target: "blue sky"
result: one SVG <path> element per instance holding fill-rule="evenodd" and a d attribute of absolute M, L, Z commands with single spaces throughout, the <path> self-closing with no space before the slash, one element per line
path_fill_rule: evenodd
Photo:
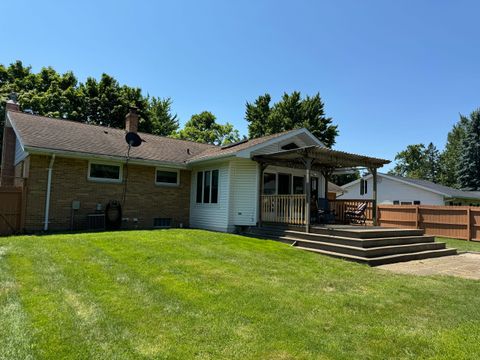
<path fill-rule="evenodd" d="M 479 1 L 393 1 L 388 0 L 378 1 L 214 1 L 18 1 L 8 3 L 8 10 L 2 18 L 2 45 L 0 49 L 0 63 L 7 64 L 19 59 L 36 70 L 49 65 L 62 72 L 72 69 L 82 82 L 88 76 L 98 77 L 104 72 L 112 75 L 122 83 L 143 88 L 144 93 L 173 99 L 173 109 L 184 123 L 192 114 L 207 110 L 212 111 L 221 122 L 232 122 L 243 134 L 247 134 L 247 124 L 244 119 L 245 103 L 268 91 L 276 101 L 285 92 L 298 90 L 305 94 L 320 93 L 326 105 L 326 112 L 340 128 L 336 149 L 391 159 L 408 144 L 432 141 L 442 149 L 448 132 L 460 113 L 468 114 L 480 105 L 480 29 L 478 25 Z"/>

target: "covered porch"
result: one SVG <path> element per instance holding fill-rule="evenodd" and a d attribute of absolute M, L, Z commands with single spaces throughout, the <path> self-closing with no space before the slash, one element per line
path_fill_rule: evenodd
<path fill-rule="evenodd" d="M 312 227 L 315 223 L 315 215 L 312 219 L 312 212 L 320 200 L 327 201 L 328 195 L 328 181 L 334 173 L 344 173 L 358 169 L 367 169 L 373 176 L 373 199 L 369 201 L 367 210 L 375 227 L 377 223 L 377 213 L 376 209 L 377 197 L 377 169 L 391 161 L 338 151 L 318 146 L 309 146 L 300 148 L 253 156 L 253 160 L 260 164 L 259 189 L 259 227 L 264 223 L 274 223 L 278 224 L 302 226 L 306 232 L 310 232 Z M 298 174 L 288 180 L 285 176 L 282 180 L 277 174 L 275 191 L 272 190 L 270 175 L 267 171 L 269 167 L 279 167 L 293 169 Z M 338 215 L 337 221 L 344 222 L 344 211 L 356 205 L 333 201 L 330 205 L 333 205 Z M 321 174 L 321 180 L 317 174 Z M 302 176 L 298 176 L 299 171 Z"/>

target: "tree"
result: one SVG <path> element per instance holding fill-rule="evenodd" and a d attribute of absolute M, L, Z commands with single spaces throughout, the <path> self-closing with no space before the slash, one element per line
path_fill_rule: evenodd
<path fill-rule="evenodd" d="M 180 139 L 216 145 L 222 145 L 239 141 L 240 139 L 238 131 L 231 124 L 227 123 L 224 125 L 216 123 L 216 117 L 210 112 L 204 111 L 201 113 L 192 115 L 191 119 L 185 124 L 184 128 L 177 133 L 176 137 Z"/>
<path fill-rule="evenodd" d="M 179 126 L 177 115 L 172 115 L 171 110 L 171 106 L 172 102 L 170 98 L 166 98 L 162 99 L 157 97 L 152 97 L 150 103 L 149 110 L 148 108 L 149 117 L 151 121 L 153 130 L 152 133 L 156 135 L 169 136 L 173 134 L 178 130 Z"/>
<path fill-rule="evenodd" d="M 480 108 L 470 114 L 470 122 L 467 128 L 466 135 L 462 143 L 461 153 L 458 170 L 458 180 L 460 185 L 463 189 L 476 191 L 480 190 Z"/>
<path fill-rule="evenodd" d="M 268 120 L 271 113 L 270 103 L 271 99 L 270 94 L 265 94 L 257 98 L 253 104 L 246 102 L 246 113 L 245 118 L 249 124 L 248 126 L 249 134 L 249 138 L 254 138 L 264 136 L 268 133 Z"/>
<path fill-rule="evenodd" d="M 0 123 L 4 120 L 5 103 L 11 93 L 16 93 L 22 110 L 30 109 L 36 114 L 119 128 L 123 128 L 126 114 L 131 106 L 135 106 L 140 116 L 139 123 L 139 131 L 161 135 L 170 135 L 178 129 L 178 118 L 170 113 L 172 102 L 170 98 L 143 97 L 141 89 L 119 84 L 117 80 L 108 74 L 103 74 L 99 80 L 90 77 L 83 83 L 79 83 L 72 71 L 61 74 L 57 72 L 51 67 L 44 67 L 37 73 L 32 72 L 31 66 L 24 66 L 20 60 L 7 66 L 0 65 Z M 3 124 L 0 124 L 0 154 L 3 129 Z"/>
<path fill-rule="evenodd" d="M 253 104 L 247 102 L 246 109 L 245 118 L 249 124 L 249 138 L 255 138 L 303 127 L 307 128 L 308 130 L 328 147 L 332 147 L 335 142 L 335 138 L 338 134 L 337 126 L 332 124 L 332 119 L 325 117 L 324 105 L 318 93 L 312 97 L 308 96 L 302 99 L 300 92 L 294 92 L 290 94 L 284 93 L 281 100 L 270 107 L 271 96 L 267 94 L 258 97 Z"/>
<path fill-rule="evenodd" d="M 423 158 L 424 158 L 424 174 L 423 179 L 431 181 L 435 183 L 439 182 L 440 170 L 440 153 L 434 144 L 431 141 L 425 150 Z"/>
<path fill-rule="evenodd" d="M 458 166 L 461 155 L 462 144 L 466 135 L 470 121 L 468 117 L 460 115 L 460 119 L 453 127 L 447 136 L 447 142 L 444 150 L 440 156 L 440 183 L 444 185 L 456 188 L 461 188 L 457 178 Z"/>
<path fill-rule="evenodd" d="M 359 170 L 355 170 L 354 172 L 346 174 L 335 174 L 331 175 L 330 181 L 339 186 L 342 186 L 360 178 L 360 174 Z"/>
<path fill-rule="evenodd" d="M 426 177 L 426 168 L 425 153 L 426 149 L 424 144 L 415 144 L 413 145 L 408 145 L 406 149 L 398 153 L 395 157 L 396 164 L 394 168 L 388 173 L 392 174 L 407 177 L 417 178 L 421 179 Z"/>

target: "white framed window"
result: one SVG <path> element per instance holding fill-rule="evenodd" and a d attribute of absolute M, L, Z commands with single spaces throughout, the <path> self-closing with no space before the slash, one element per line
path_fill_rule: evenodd
<path fill-rule="evenodd" d="M 198 171 L 196 175 L 196 203 L 210 204 L 214 204 L 218 203 L 219 177 L 219 170 L 217 169 L 212 170 Z"/>
<path fill-rule="evenodd" d="M 155 173 L 155 183 L 156 185 L 167 186 L 179 186 L 180 182 L 180 170 L 176 169 L 156 168 Z"/>
<path fill-rule="evenodd" d="M 117 183 L 121 183 L 123 179 L 123 165 L 114 163 L 90 161 L 88 165 L 88 173 L 87 177 L 89 181 L 106 182 Z"/>
<path fill-rule="evenodd" d="M 364 195 L 367 194 L 368 190 L 368 181 L 363 179 L 361 179 L 360 182 L 360 195 Z"/>

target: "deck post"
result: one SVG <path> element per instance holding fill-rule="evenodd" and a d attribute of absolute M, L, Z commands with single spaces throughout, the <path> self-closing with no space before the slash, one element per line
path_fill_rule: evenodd
<path fill-rule="evenodd" d="M 262 227 L 262 208 L 263 182 L 264 172 L 267 166 L 265 163 L 264 163 L 259 162 L 259 177 L 258 192 L 259 190 L 258 197 L 258 227 Z"/>
<path fill-rule="evenodd" d="M 312 159 L 310 158 L 304 158 L 305 167 L 306 171 L 305 191 L 306 195 L 305 204 L 305 226 L 306 234 L 310 232 L 310 212 L 311 190 L 311 173 Z"/>
<path fill-rule="evenodd" d="M 376 226 L 378 225 L 377 212 L 377 169 L 375 168 L 371 168 L 370 170 L 372 174 L 373 178 L 373 194 L 372 211 L 372 215 L 373 225 Z"/>

